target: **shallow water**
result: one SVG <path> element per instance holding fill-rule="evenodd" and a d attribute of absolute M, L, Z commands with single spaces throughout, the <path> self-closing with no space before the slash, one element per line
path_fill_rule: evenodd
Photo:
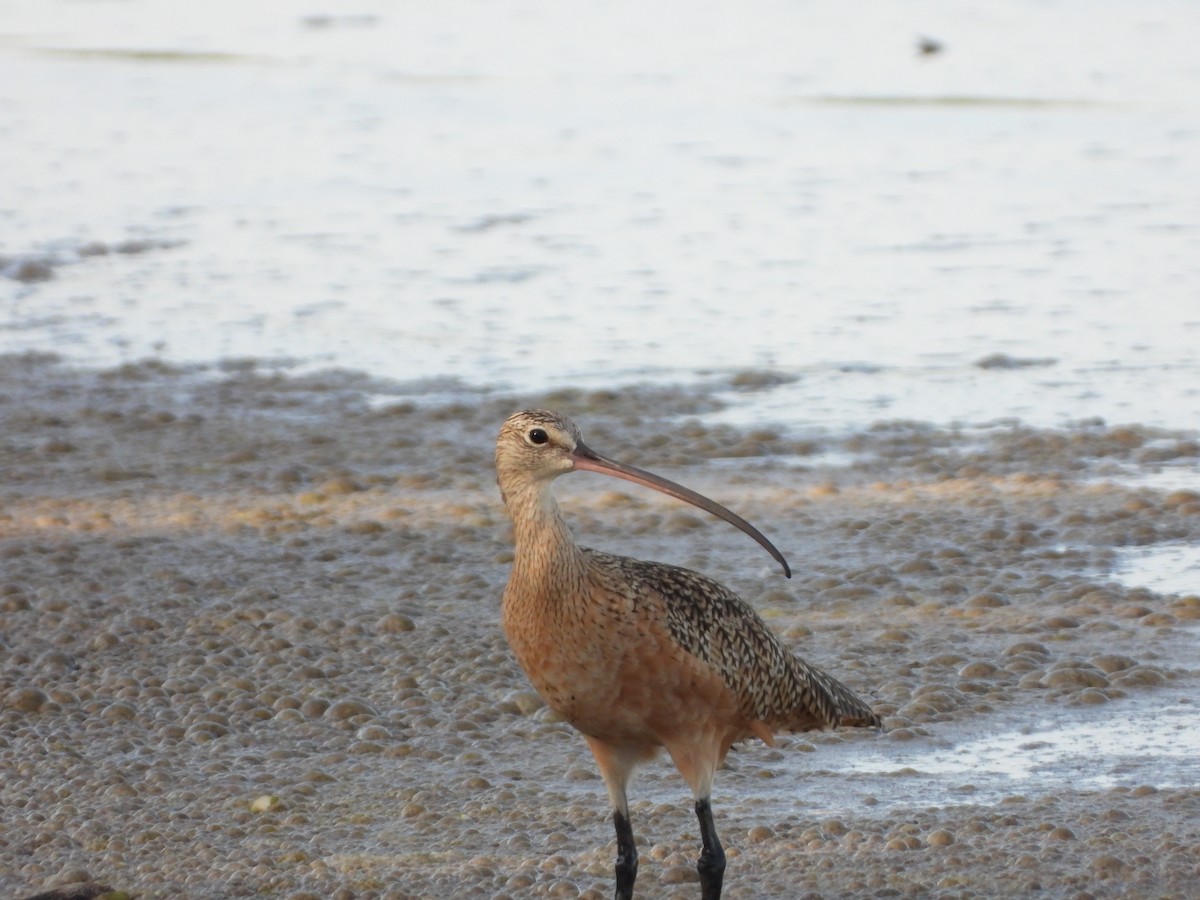
<path fill-rule="evenodd" d="M 990 722 L 987 729 L 942 726 L 935 737 L 906 744 L 884 741 L 819 746 L 815 753 L 786 753 L 771 764 L 780 774 L 764 788 L 762 780 L 742 779 L 731 792 L 742 805 L 774 815 L 860 813 L 870 809 L 881 815 L 925 805 L 996 804 L 1013 795 L 1036 795 L 1065 789 L 1091 791 L 1147 786 L 1163 789 L 1193 786 L 1200 777 L 1200 762 L 1193 751 L 1200 739 L 1200 720 L 1192 697 L 1165 691 L 1137 704 L 1115 704 L 1100 711 L 1059 710 L 1035 722 L 1007 726 Z M 680 788 L 670 783 L 647 791 L 649 798 L 666 802 Z"/>
<path fill-rule="evenodd" d="M 1191 544 L 1167 543 L 1147 547 L 1125 548 L 1118 555 L 1117 563 L 1112 574 L 1119 581 L 1128 585 L 1140 585 L 1162 594 L 1191 594 L 1200 596 L 1200 547 Z"/>
<path fill-rule="evenodd" d="M 705 381 L 722 390 L 743 369 L 769 369 L 784 376 L 729 395 L 739 420 L 841 430 L 892 418 L 979 424 L 1014 418 L 1046 426 L 1087 417 L 1189 428 L 1200 420 L 1200 127 L 1199 7 L 1186 3 L 868 4 L 850 21 L 839 3 L 765 4 L 698 15 L 691 4 L 606 4 L 603 11 L 549 5 L 449 3 L 406 9 L 368 3 L 299 9 L 283 2 L 209 4 L 203 16 L 143 0 L 114 4 L 0 2 L 0 127 L 8 188 L 0 206 L 0 351 L 50 350 L 99 366 L 149 356 L 206 363 L 222 357 L 270 358 L 303 368 L 344 366 L 406 381 L 430 377 L 525 389 L 554 385 Z M 942 54 L 918 56 L 915 36 L 928 33 L 945 43 Z"/>
<path fill-rule="evenodd" d="M 1200 775 L 1200 762 L 1193 751 L 1200 739 L 1200 720 L 1191 696 L 1166 691 L 1149 702 L 1107 707 L 1100 713 L 1057 710 L 1039 721 L 983 734 L 955 736 L 950 728 L 939 734 L 938 746 L 920 746 L 908 750 L 888 744 L 883 752 L 857 748 L 845 769 L 847 773 L 889 777 L 888 789 L 877 788 L 891 804 L 899 805 L 927 799 L 943 787 L 947 778 L 962 779 L 960 787 L 951 791 L 950 802 L 956 797 L 963 802 L 994 802 L 1009 794 L 1059 788 L 1068 784 L 1078 790 L 1102 790 L 1118 785 L 1147 785 L 1162 788 L 1194 785 Z"/>

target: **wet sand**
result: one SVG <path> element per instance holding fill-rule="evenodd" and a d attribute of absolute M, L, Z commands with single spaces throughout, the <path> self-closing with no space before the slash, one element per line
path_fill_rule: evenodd
<path fill-rule="evenodd" d="M 653 388 L 504 396 L 433 383 L 398 387 L 348 372 L 286 378 L 246 362 L 193 371 L 149 363 L 89 374 L 42 356 L 0 358 L 0 888 L 6 897 L 92 880 L 143 897 L 609 897 L 614 850 L 604 791 L 581 739 L 542 707 L 508 654 L 497 608 L 511 550 L 490 464 L 494 432 L 510 411 L 536 403 L 573 415 L 595 449 L 670 476 L 731 506 L 761 527 L 788 556 L 797 575 L 784 581 L 763 552 L 731 528 L 660 496 L 585 475 L 563 480 L 559 494 L 582 544 L 696 567 L 739 590 L 802 655 L 854 686 L 886 717 L 886 731 L 793 736 L 774 749 L 748 742 L 719 776 L 713 808 L 729 857 L 727 897 L 1190 897 L 1200 874 L 1200 798 L 1188 757 L 1164 757 L 1149 771 L 1121 761 L 1122 747 L 1102 748 L 1087 771 L 1030 773 L 999 789 L 981 774 L 921 766 L 971 739 L 1051 721 L 1157 721 L 1195 735 L 1199 598 L 1126 586 L 1111 577 L 1121 547 L 1200 540 L 1200 494 L 1138 486 L 1134 477 L 1200 456 L 1195 434 L 1088 423 L 1066 430 L 1002 429 L 968 435 L 914 423 L 891 423 L 849 437 L 790 439 L 773 430 L 704 425 L 716 402 L 697 390 Z M 642 854 L 639 897 L 693 898 L 697 836 L 686 786 L 663 761 L 634 784 L 632 817 Z M 854 770 L 861 758 L 884 759 L 882 770 Z"/>

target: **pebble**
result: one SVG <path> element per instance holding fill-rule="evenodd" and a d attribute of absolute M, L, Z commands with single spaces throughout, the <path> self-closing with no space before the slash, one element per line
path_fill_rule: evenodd
<path fill-rule="evenodd" d="M 662 884 L 682 884 L 695 883 L 699 882 L 699 873 L 694 867 L 685 865 L 674 865 L 663 870 L 660 880 Z"/>
<path fill-rule="evenodd" d="M 957 673 L 960 678 L 969 679 L 986 679 L 996 674 L 998 670 L 997 665 L 984 661 L 977 661 L 968 663 L 960 668 Z"/>
<path fill-rule="evenodd" d="M 536 692 L 528 690 L 514 691 L 505 697 L 505 703 L 510 706 L 522 716 L 532 715 L 545 707 L 545 702 Z"/>
<path fill-rule="evenodd" d="M 282 802 L 279 797 L 272 795 L 260 795 L 252 800 L 249 805 L 250 812 L 259 814 L 277 811 L 282 807 Z"/>
<path fill-rule="evenodd" d="M 39 688 L 29 687 L 11 689 L 4 698 L 4 706 L 21 712 L 34 713 L 41 711 L 50 701 L 49 696 Z"/>
<path fill-rule="evenodd" d="M 1108 683 L 1108 678 L 1102 671 L 1088 664 L 1066 665 L 1060 668 L 1056 668 L 1047 673 L 1042 680 L 1047 687 L 1106 687 Z"/>
<path fill-rule="evenodd" d="M 391 735 L 388 729 L 378 724 L 370 724 L 360 728 L 355 732 L 355 736 L 358 740 L 367 741 L 385 741 L 389 739 Z"/>
<path fill-rule="evenodd" d="M 1108 675 L 1127 670 L 1137 665 L 1137 661 L 1133 657 L 1117 654 L 1104 654 L 1091 658 L 1090 663 Z"/>
<path fill-rule="evenodd" d="M 375 625 L 376 630 L 380 633 L 387 634 L 395 634 L 413 631 L 416 626 L 412 619 L 407 616 L 396 613 L 389 613 L 378 620 Z"/>
<path fill-rule="evenodd" d="M 1162 670 L 1152 666 L 1137 665 L 1118 671 L 1111 678 L 1111 683 L 1115 686 L 1124 688 L 1149 687 L 1160 685 L 1167 681 L 1167 677 Z"/>
<path fill-rule="evenodd" d="M 299 710 L 302 715 L 309 718 L 318 718 L 327 714 L 332 705 L 329 700 L 317 697 L 313 697 L 305 700 L 300 705 Z M 346 718 L 346 716 L 331 716 L 331 718 Z"/>
<path fill-rule="evenodd" d="M 1010 601 L 1001 595 L 989 592 L 985 592 L 970 597 L 966 602 L 967 607 L 992 609 L 1010 606 Z"/>
<path fill-rule="evenodd" d="M 324 481 L 319 487 L 317 492 L 326 496 L 337 496 L 356 493 L 366 489 L 358 480 L 346 475 L 339 475 Z"/>
<path fill-rule="evenodd" d="M 100 715 L 103 719 L 110 722 L 127 721 L 137 718 L 137 712 L 134 707 L 127 703 L 121 702 L 115 702 L 104 708 Z"/>
<path fill-rule="evenodd" d="M 74 865 L 68 864 L 58 875 L 53 881 L 54 884 L 59 886 L 80 884 L 92 882 L 93 878 L 87 869 Z"/>
<path fill-rule="evenodd" d="M 1090 868 L 1097 874 L 1102 877 L 1109 877 L 1125 870 L 1128 866 L 1123 860 L 1116 856 L 1108 854 L 1100 854 L 1093 858 Z"/>

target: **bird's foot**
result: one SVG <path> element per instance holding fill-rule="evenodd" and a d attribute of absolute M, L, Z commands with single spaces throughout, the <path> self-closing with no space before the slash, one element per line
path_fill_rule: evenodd
<path fill-rule="evenodd" d="M 629 819 L 618 810 L 614 814 L 614 821 L 617 837 L 617 854 L 615 866 L 615 900 L 632 900 L 634 883 L 635 883 L 638 869 L 638 856 Z"/>
<path fill-rule="evenodd" d="M 716 854 L 710 855 L 706 849 L 697 860 L 697 867 L 700 877 L 702 900 L 720 900 L 726 863 L 724 853 L 720 851 Z"/>
<path fill-rule="evenodd" d="M 700 827 L 703 849 L 697 861 L 697 868 L 700 878 L 702 900 L 720 900 L 726 863 L 725 853 L 717 835 L 712 817 L 710 800 L 706 797 L 697 801 L 695 808 Z"/>

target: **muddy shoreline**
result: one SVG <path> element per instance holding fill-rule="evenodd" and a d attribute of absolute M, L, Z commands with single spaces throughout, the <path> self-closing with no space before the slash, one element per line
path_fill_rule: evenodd
<path fill-rule="evenodd" d="M 1200 871 L 1200 794 L 1187 760 L 1123 769 L 1118 750 L 1095 759 L 1103 784 L 1056 769 L 998 788 L 980 774 L 923 772 L 922 753 L 1045 721 L 1177 712 L 1194 728 L 1200 596 L 1129 587 L 1111 576 L 1122 548 L 1200 540 L 1200 494 L 1142 485 L 1139 476 L 1200 462 L 1196 433 L 1090 422 L 1057 431 L 1010 427 L 970 434 L 913 422 L 885 423 L 853 435 L 789 437 L 783 430 L 705 425 L 717 402 L 697 389 L 661 387 L 512 396 L 436 384 L 396 386 L 344 371 L 289 378 L 244 361 L 199 371 L 150 362 L 99 372 L 75 370 L 48 356 L 0 357 L 0 888 L 7 897 L 93 879 L 142 897 L 609 897 L 613 841 L 602 787 L 581 739 L 541 707 L 508 653 L 497 620 L 510 546 L 491 468 L 491 445 L 502 418 L 521 406 L 546 405 L 574 416 L 595 449 L 664 474 L 730 505 L 765 530 L 797 570 L 791 582 L 737 532 L 664 498 L 578 475 L 558 491 L 581 544 L 695 567 L 737 589 L 805 656 L 852 685 L 886 717 L 886 732 L 796 735 L 774 750 L 748 743 L 719 777 L 713 805 L 730 860 L 727 897 L 1191 897 Z M 640 896 L 692 898 L 697 839 L 686 788 L 666 763 L 654 764 L 634 784 L 632 817 L 643 855 Z M 896 767 L 857 772 L 854 757 L 895 753 Z"/>

